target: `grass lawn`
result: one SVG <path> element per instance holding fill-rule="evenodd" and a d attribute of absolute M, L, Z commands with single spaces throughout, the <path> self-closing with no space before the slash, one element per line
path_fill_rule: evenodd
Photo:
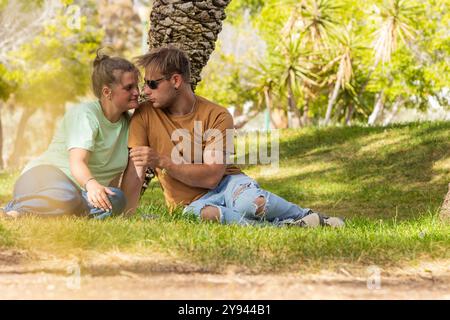
<path fill-rule="evenodd" d="M 0 247 L 4 248 L 42 251 L 61 256 L 120 250 L 131 253 L 164 255 L 171 259 L 201 266 L 208 271 L 220 271 L 226 266 L 236 266 L 255 271 L 296 271 L 308 268 L 322 268 L 342 263 L 389 265 L 401 265 L 425 259 L 442 259 L 450 257 L 450 226 L 438 221 L 437 213 L 450 181 L 450 122 L 402 124 L 387 128 L 368 128 L 364 127 L 286 130 L 280 133 L 280 167 L 277 173 L 264 166 L 248 166 L 244 171 L 259 181 L 262 187 L 304 207 L 312 208 L 324 213 L 347 217 L 347 227 L 340 229 L 320 228 L 316 229 L 226 226 L 210 223 L 201 223 L 189 217 L 182 217 L 180 213 L 168 214 L 157 182 L 153 182 L 143 198 L 137 215 L 131 219 L 115 218 L 99 221 L 68 217 L 55 219 L 28 218 L 15 221 L 0 221 Z M 10 198 L 14 181 L 19 173 L 0 173 L 0 199 L 3 204 Z M 159 214 L 159 219 L 144 219 L 144 213 Z"/>

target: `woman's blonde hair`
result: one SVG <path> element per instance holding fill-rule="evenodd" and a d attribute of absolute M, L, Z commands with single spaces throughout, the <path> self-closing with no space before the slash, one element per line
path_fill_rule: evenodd
<path fill-rule="evenodd" d="M 93 63 L 92 84 L 93 91 L 96 97 L 100 99 L 102 94 L 102 90 L 105 85 L 109 87 L 120 82 L 122 74 L 125 72 L 135 72 L 138 78 L 140 77 L 139 71 L 135 65 L 129 61 L 125 59 L 118 57 L 111 57 L 105 54 L 100 54 L 100 49 L 98 49 Z"/>

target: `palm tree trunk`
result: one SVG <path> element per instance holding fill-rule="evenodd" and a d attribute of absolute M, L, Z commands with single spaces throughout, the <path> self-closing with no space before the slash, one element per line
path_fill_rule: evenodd
<path fill-rule="evenodd" d="M 300 127 L 300 116 L 298 108 L 297 109 L 295 98 L 293 92 L 291 80 L 289 77 L 288 82 L 288 127 L 291 128 L 296 128 Z"/>
<path fill-rule="evenodd" d="M 270 124 L 274 125 L 275 126 L 272 116 L 272 99 L 271 90 L 267 87 L 265 87 L 264 90 L 264 95 L 266 107 L 267 117 L 269 117 L 268 121 L 269 123 L 269 128 L 264 128 L 267 130 L 271 129 L 270 128 Z"/>
<path fill-rule="evenodd" d="M 388 117 L 384 120 L 383 125 L 389 125 L 396 115 L 397 114 L 400 107 L 404 102 L 404 101 L 401 97 L 397 97 L 394 102 L 391 112 Z"/>
<path fill-rule="evenodd" d="M 235 118 L 234 124 L 234 128 L 236 129 L 240 129 L 245 126 L 248 122 L 255 118 L 259 113 L 259 111 L 258 110 L 254 110 L 248 113 L 249 114 L 238 116 L 240 117 Z"/>
<path fill-rule="evenodd" d="M 352 125 L 351 124 L 351 120 L 355 109 L 353 103 L 350 103 L 348 107 L 347 115 L 345 120 L 345 124 L 348 126 Z"/>
<path fill-rule="evenodd" d="M 309 98 L 305 98 L 305 100 L 303 112 L 303 116 L 302 116 L 300 124 L 303 126 L 308 126 L 310 122 L 309 113 L 309 108 L 310 100 Z"/>
<path fill-rule="evenodd" d="M 288 122 L 287 115 L 285 111 L 282 107 L 278 106 L 274 108 L 273 107 L 271 114 L 271 119 L 273 126 L 277 129 L 281 129 L 288 128 Z"/>
<path fill-rule="evenodd" d="M 384 91 L 382 90 L 378 95 L 374 108 L 370 116 L 369 115 L 368 124 L 370 125 L 374 125 L 377 121 L 384 107 Z"/>
<path fill-rule="evenodd" d="M 191 79 L 193 90 L 201 79 L 200 74 L 210 57 L 215 47 L 215 42 L 222 28 L 222 21 L 226 18 L 225 9 L 231 0 L 199 0 L 195 1 L 173 0 L 169 1 L 159 0 L 155 0 L 153 6 L 150 17 L 149 44 L 150 49 L 165 45 L 174 45 L 184 50 L 189 56 L 191 63 Z"/>
<path fill-rule="evenodd" d="M 264 89 L 264 95 L 266 107 L 266 109 L 270 111 L 272 108 L 272 101 L 270 91 L 270 89 L 266 87 Z"/>
<path fill-rule="evenodd" d="M 326 113 L 324 125 L 328 125 L 331 119 L 332 109 L 335 103 L 339 92 L 340 84 L 340 79 L 336 79 L 335 85 L 333 91 L 331 98 L 329 99 Z"/>

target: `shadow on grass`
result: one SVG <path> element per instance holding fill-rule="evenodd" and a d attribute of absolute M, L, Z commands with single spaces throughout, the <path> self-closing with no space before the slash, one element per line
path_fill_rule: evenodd
<path fill-rule="evenodd" d="M 285 135 L 281 133 L 280 154 L 281 165 L 286 168 L 308 166 L 315 163 L 327 163 L 326 169 L 318 170 L 292 175 L 286 178 L 269 177 L 258 179 L 262 187 L 304 207 L 310 207 L 330 214 L 334 213 L 348 217 L 363 216 L 378 218 L 397 217 L 401 219 L 414 217 L 427 210 L 436 211 L 439 207 L 446 192 L 450 176 L 449 171 L 434 169 L 436 162 L 450 158 L 450 122 L 429 123 L 397 125 L 387 128 L 381 127 L 367 128 L 359 127 L 297 130 Z"/>

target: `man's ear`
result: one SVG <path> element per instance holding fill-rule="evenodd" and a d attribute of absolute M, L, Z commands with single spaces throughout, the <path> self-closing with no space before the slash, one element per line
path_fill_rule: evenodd
<path fill-rule="evenodd" d="M 108 86 L 104 85 L 102 89 L 102 97 L 104 97 L 108 99 L 111 99 L 112 90 Z"/>
<path fill-rule="evenodd" d="M 178 90 L 183 83 L 184 81 L 181 75 L 179 74 L 174 74 L 172 77 L 173 85 L 176 90 Z"/>

